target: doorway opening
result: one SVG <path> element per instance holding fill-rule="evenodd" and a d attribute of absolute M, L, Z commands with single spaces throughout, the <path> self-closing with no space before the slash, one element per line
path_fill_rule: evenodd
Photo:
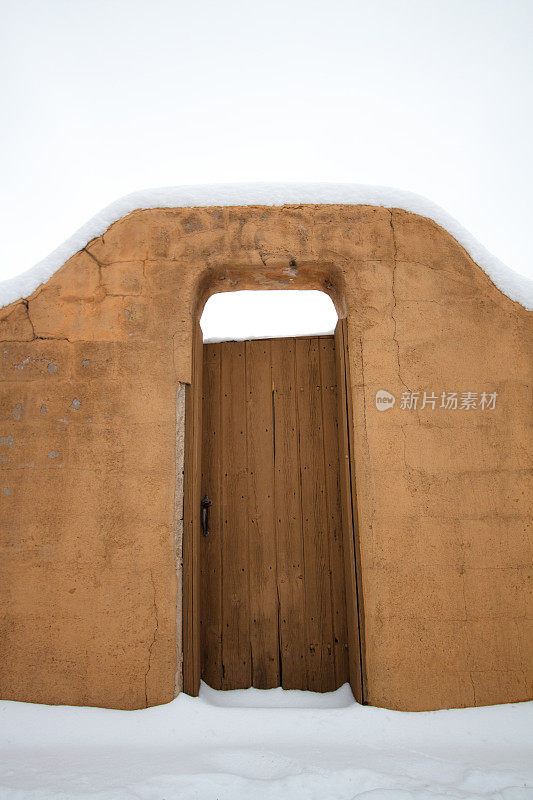
<path fill-rule="evenodd" d="M 191 395 L 189 406 L 194 421 L 196 452 L 187 459 L 197 477 L 195 490 L 188 493 L 192 555 L 184 563 L 184 689 L 196 695 L 201 679 L 215 690 L 284 688 L 330 693 L 349 681 L 356 699 L 363 700 L 356 557 L 357 516 L 353 475 L 348 367 L 346 355 L 346 320 L 338 320 L 331 298 L 319 291 L 283 292 L 270 290 L 214 295 L 208 300 L 202 319 L 193 374 L 196 386 L 196 413 Z M 246 303 L 247 321 L 235 310 L 241 301 Z M 187 562 L 192 570 L 187 604 Z"/>
<path fill-rule="evenodd" d="M 206 302 L 200 321 L 204 343 L 223 341 L 259 339 L 312 335 L 333 334 L 338 318 L 332 299 L 326 293 L 316 290 L 249 290 L 214 294 Z"/>

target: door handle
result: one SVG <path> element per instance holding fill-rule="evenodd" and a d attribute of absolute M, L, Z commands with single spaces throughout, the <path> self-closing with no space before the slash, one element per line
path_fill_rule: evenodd
<path fill-rule="evenodd" d="M 209 532 L 209 509 L 212 504 L 212 502 L 206 494 L 203 498 L 201 502 L 201 516 L 202 532 L 203 536 L 207 536 Z"/>

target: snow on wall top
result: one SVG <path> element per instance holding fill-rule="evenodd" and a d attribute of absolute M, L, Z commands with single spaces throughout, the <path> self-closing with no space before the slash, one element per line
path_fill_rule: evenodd
<path fill-rule="evenodd" d="M 40 285 L 44 283 L 70 258 L 94 238 L 104 234 L 111 224 L 135 210 L 158 208 L 251 205 L 280 206 L 287 204 L 322 204 L 371 205 L 389 208 L 398 208 L 430 218 L 446 230 L 459 242 L 502 292 L 528 309 L 533 309 L 533 281 L 513 271 L 494 256 L 451 216 L 436 204 L 416 194 L 387 187 L 355 184 L 315 183 L 238 183 L 232 184 L 211 184 L 156 188 L 132 193 L 121 198 L 104 208 L 61 245 L 31 269 L 17 276 L 0 282 L 0 308 L 29 295 Z"/>

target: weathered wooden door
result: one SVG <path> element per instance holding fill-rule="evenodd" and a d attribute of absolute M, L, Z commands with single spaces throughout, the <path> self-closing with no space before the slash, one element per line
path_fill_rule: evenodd
<path fill-rule="evenodd" d="M 343 481 L 339 464 L 338 407 L 334 336 L 214 343 L 203 347 L 202 494 L 210 498 L 208 533 L 200 537 L 200 657 L 202 678 L 212 687 L 221 689 L 278 687 L 330 691 L 350 680 L 348 634 L 341 486 Z M 356 574 L 351 564 L 347 574 Z"/>

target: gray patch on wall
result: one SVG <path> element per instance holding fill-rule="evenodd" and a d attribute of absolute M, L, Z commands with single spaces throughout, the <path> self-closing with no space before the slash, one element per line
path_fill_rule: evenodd
<path fill-rule="evenodd" d="M 174 696 L 178 695 L 183 689 L 183 652 L 182 609 L 182 563 L 183 541 L 184 513 L 184 457 L 185 435 L 185 400 L 186 384 L 180 382 L 176 391 L 175 442 L 175 483 L 174 506 L 174 541 L 177 582 L 176 631 L 177 660 L 175 678 Z"/>

